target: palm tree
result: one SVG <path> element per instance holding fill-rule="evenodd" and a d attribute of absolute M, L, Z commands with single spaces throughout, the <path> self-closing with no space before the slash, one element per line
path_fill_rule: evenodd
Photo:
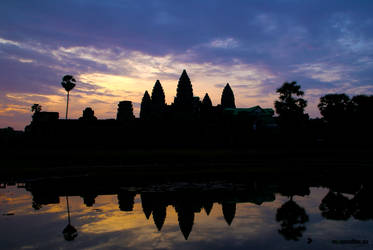
<path fill-rule="evenodd" d="M 68 116 L 68 112 L 69 96 L 69 92 L 74 88 L 76 84 L 72 82 L 76 82 L 75 78 L 71 75 L 65 75 L 62 79 L 61 85 L 64 87 L 67 92 L 67 99 L 66 116 L 66 120 Z"/>
<path fill-rule="evenodd" d="M 63 233 L 64 237 L 66 241 L 71 241 L 75 239 L 78 235 L 76 228 L 71 225 L 70 215 L 69 204 L 68 197 L 66 194 L 66 201 L 68 217 L 68 225 L 64 228 Z"/>

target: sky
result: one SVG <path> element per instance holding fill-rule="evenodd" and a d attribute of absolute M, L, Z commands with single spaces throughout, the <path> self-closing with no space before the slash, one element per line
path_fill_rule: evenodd
<path fill-rule="evenodd" d="M 373 0 L 305 0 L 301 1 L 289 0 L 190 0 L 186 1 L 158 0 L 127 1 L 123 0 L 31 0 L 1 0 L 0 5 L 0 128 L 10 126 L 21 131 L 31 120 L 31 106 L 36 103 L 42 105 L 42 110 L 59 112 L 60 118 L 65 118 L 66 92 L 61 85 L 62 77 L 67 74 L 73 75 L 78 83 L 70 93 L 69 118 L 76 119 L 80 117 L 84 108 L 91 107 L 99 119 L 115 118 L 119 101 L 128 100 L 133 102 L 135 115 L 138 116 L 142 96 L 147 89 L 150 93 L 155 82 L 159 79 L 165 91 L 167 104 L 171 104 L 176 93 L 177 81 L 185 68 L 193 84 L 194 95 L 202 98 L 207 92 L 215 105 L 219 104 L 224 84 L 229 83 L 234 93 L 237 107 L 250 107 L 258 105 L 264 108 L 274 108 L 274 102 L 278 97 L 276 90 L 285 82 L 297 81 L 305 93 L 304 98 L 309 102 L 306 111 L 312 117 L 320 117 L 317 107 L 320 97 L 329 93 L 345 93 L 351 96 L 359 94 L 373 95 Z"/>

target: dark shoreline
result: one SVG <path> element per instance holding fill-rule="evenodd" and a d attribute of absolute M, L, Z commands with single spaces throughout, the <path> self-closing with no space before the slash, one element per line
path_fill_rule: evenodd
<path fill-rule="evenodd" d="M 308 147 L 284 148 L 234 149 L 224 149 L 220 148 L 210 149 L 173 148 L 153 149 L 75 149 L 70 150 L 52 149 L 9 149 L 4 151 L 1 169 L 1 180 L 21 179 L 57 176 L 63 177 L 68 176 L 124 176 L 138 179 L 151 180 L 152 178 L 177 179 L 181 177 L 186 179 L 201 178 L 218 178 L 222 177 L 233 178 L 255 174 L 276 175 L 303 174 L 316 175 L 325 173 L 344 174 L 373 172 L 373 148 L 324 148 Z"/>

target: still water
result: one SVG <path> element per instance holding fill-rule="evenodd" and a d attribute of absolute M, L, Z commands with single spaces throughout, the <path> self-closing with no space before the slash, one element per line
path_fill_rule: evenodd
<path fill-rule="evenodd" d="M 255 181 L 242 184 L 226 182 L 194 183 L 179 182 L 174 183 L 131 186 L 109 183 L 88 184 L 77 180 L 73 184 L 58 180 L 47 181 L 33 181 L 26 183 L 2 184 L 0 191 L 0 249 L 191 249 L 373 249 L 373 206 L 369 204 L 372 196 L 371 189 L 361 184 L 354 185 L 350 188 L 329 187 L 301 183 L 294 185 Z"/>

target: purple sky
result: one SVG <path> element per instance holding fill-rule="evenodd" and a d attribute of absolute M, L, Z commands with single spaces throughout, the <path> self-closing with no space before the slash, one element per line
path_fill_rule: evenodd
<path fill-rule="evenodd" d="M 264 1 L 217 1 L 177 1 L 173 0 L 151 1 L 90 0 L 58 1 L 1 0 L 0 7 L 0 127 L 12 126 L 16 129 L 23 129 L 31 120 L 31 105 L 35 103 L 42 105 L 44 111 L 60 111 L 60 117 L 64 117 L 66 93 L 60 84 L 63 75 L 72 73 L 78 81 L 76 88 L 71 91 L 70 118 L 79 118 L 84 107 L 93 107 L 98 118 L 115 118 L 118 101 L 131 99 L 137 116 L 142 96 L 145 90 L 151 91 L 156 79 L 160 80 L 165 90 L 167 104 L 171 103 L 175 95 L 177 82 L 182 70 L 186 69 L 192 82 L 195 95 L 202 97 L 208 91 L 214 105 L 219 103 L 223 87 L 228 81 L 232 87 L 238 108 L 259 105 L 265 108 L 272 107 L 277 96 L 275 90 L 286 81 L 296 81 L 301 85 L 309 104 L 306 111 L 313 117 L 320 116 L 316 106 L 320 97 L 326 93 L 373 94 L 373 0 L 299 1 L 292 0 Z"/>

